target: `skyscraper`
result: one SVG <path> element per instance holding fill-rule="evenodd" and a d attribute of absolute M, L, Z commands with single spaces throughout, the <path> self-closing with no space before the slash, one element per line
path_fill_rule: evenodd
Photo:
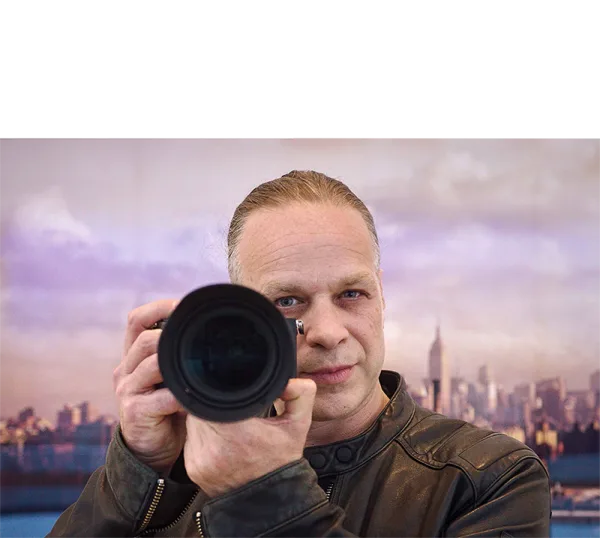
<path fill-rule="evenodd" d="M 451 412 L 451 385 L 450 381 L 451 377 L 450 369 L 441 337 L 441 332 L 439 322 L 436 328 L 436 335 L 430 349 L 429 358 L 429 376 L 434 386 L 434 411 L 449 415 Z"/>

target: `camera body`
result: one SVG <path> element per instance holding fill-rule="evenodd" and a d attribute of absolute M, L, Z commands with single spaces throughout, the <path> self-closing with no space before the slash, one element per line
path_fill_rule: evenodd
<path fill-rule="evenodd" d="M 269 300 L 259 293 L 246 287 L 232 284 L 217 284 L 196 289 L 184 297 L 167 320 L 163 320 L 156 325 L 162 332 L 158 347 L 158 363 L 166 386 L 187 411 L 198 417 L 217 422 L 231 422 L 265 414 L 283 391 L 289 379 L 296 376 L 296 337 L 304 333 L 301 320 L 285 318 Z"/>

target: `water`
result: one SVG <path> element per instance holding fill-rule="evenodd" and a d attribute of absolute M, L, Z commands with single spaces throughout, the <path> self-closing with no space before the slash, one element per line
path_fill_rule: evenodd
<path fill-rule="evenodd" d="M 0 516 L 0 536 L 3 538 L 40 538 L 46 536 L 54 524 L 60 513 L 49 512 L 45 513 L 7 514 Z M 600 523 L 570 523 L 569 522 L 553 522 L 551 528 L 551 538 L 589 538 L 600 537 Z"/>
<path fill-rule="evenodd" d="M 0 536 L 3 538 L 24 538 L 45 537 L 52 528 L 60 513 L 26 513 L 24 514 L 5 514 L 0 516 Z"/>
<path fill-rule="evenodd" d="M 579 523 L 557 522 L 551 523 L 551 538 L 593 538 L 600 537 L 600 523 Z"/>

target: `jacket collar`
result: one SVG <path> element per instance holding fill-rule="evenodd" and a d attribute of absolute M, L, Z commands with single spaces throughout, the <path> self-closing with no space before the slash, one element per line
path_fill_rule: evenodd
<path fill-rule="evenodd" d="M 384 391 L 390 398 L 389 402 L 374 422 L 364 432 L 353 438 L 326 445 L 305 448 L 304 455 L 319 476 L 342 473 L 350 470 L 363 464 L 378 453 L 395 439 L 411 420 L 415 411 L 415 403 L 408 393 L 405 380 L 400 374 L 392 371 L 383 370 L 380 375 L 380 382 Z"/>

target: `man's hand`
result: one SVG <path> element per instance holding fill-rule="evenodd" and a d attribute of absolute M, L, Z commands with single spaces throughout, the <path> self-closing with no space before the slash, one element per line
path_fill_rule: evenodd
<path fill-rule="evenodd" d="M 160 473 L 168 473 L 183 448 L 185 437 L 185 414 L 183 408 L 168 389 L 164 388 L 156 390 L 155 385 L 163 381 L 158 364 L 157 348 L 161 330 L 146 330 L 158 321 L 169 316 L 177 303 L 173 300 L 163 300 L 141 306 L 130 313 L 125 337 L 124 356 L 119 366 L 115 369 L 113 377 L 115 391 L 119 405 L 120 422 L 123 438 L 130 451 L 141 461 Z"/>
<path fill-rule="evenodd" d="M 199 419 L 191 415 L 187 416 L 187 437 L 184 448 L 184 457 L 187 474 L 208 496 L 215 497 L 237 488 L 294 461 L 301 459 L 312 418 L 312 413 L 316 391 L 316 384 L 310 379 L 291 379 L 280 398 L 285 404 L 284 413 L 276 417 L 266 418 L 255 418 L 233 423 L 216 423 Z"/>

